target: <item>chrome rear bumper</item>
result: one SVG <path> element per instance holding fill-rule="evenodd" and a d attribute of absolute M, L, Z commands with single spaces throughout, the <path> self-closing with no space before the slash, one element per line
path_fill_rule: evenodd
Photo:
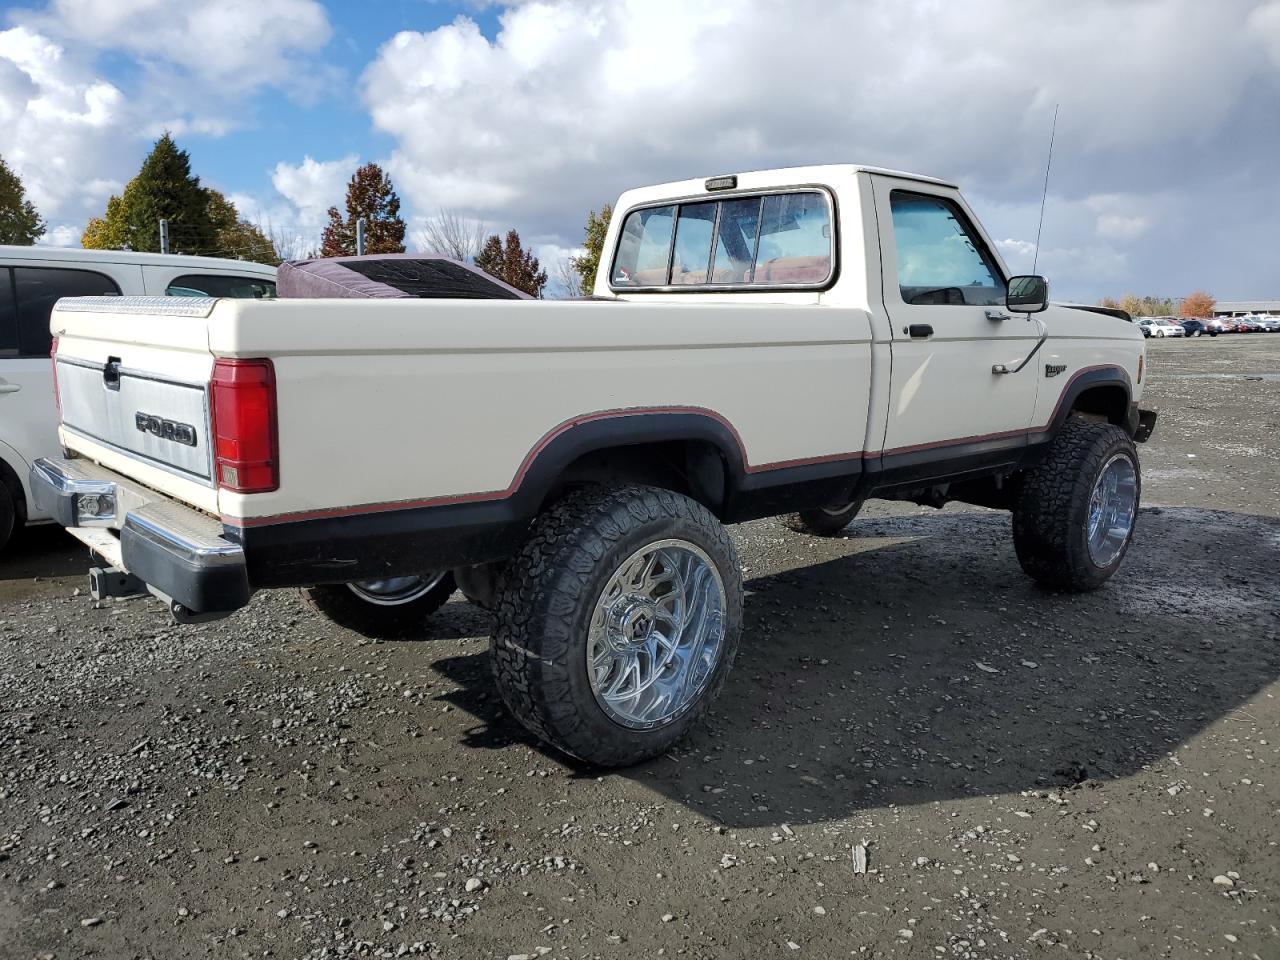
<path fill-rule="evenodd" d="M 234 611 L 245 605 L 251 595 L 243 546 L 225 536 L 221 522 L 84 459 L 37 459 L 29 474 L 36 507 L 50 514 L 95 553 L 112 565 L 142 580 L 150 591 L 170 603 L 174 615 L 183 620 L 208 619 Z"/>

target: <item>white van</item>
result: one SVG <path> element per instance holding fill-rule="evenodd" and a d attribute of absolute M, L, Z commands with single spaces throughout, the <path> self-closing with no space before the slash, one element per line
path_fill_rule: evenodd
<path fill-rule="evenodd" d="M 20 524 L 49 520 L 32 507 L 28 477 L 29 465 L 35 458 L 59 455 L 51 366 L 49 321 L 52 305 L 61 297 L 95 295 L 164 295 L 266 298 L 275 296 L 275 267 L 227 259 L 112 251 L 0 245 L 0 549 Z"/>

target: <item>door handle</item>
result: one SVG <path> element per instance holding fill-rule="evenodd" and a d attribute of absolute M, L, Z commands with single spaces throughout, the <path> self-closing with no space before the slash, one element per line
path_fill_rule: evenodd
<path fill-rule="evenodd" d="M 985 311 L 985 317 L 989 320 L 995 322 L 1002 322 L 1011 319 L 1010 315 L 1006 314 L 994 309 L 989 309 Z"/>
<path fill-rule="evenodd" d="M 913 338 L 926 338 L 934 335 L 934 328 L 929 324 L 912 324 L 904 328 L 904 333 Z"/>
<path fill-rule="evenodd" d="M 21 389 L 21 385 L 0 381 L 0 394 L 10 394 L 19 392 Z"/>

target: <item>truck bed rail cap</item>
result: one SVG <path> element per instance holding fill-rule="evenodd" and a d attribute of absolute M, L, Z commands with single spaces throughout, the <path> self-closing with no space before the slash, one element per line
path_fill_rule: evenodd
<path fill-rule="evenodd" d="M 61 298 L 55 305 L 55 310 L 63 312 L 82 312 L 112 314 L 142 314 L 208 318 L 219 298 L 209 297 L 134 296 L 85 296 Z"/>

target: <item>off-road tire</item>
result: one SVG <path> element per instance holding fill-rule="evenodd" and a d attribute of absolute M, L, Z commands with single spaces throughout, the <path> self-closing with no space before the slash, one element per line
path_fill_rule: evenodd
<path fill-rule="evenodd" d="M 589 764 L 606 767 L 626 766 L 660 755 L 688 731 L 723 687 L 735 656 L 742 627 L 743 593 L 740 564 L 725 529 L 705 507 L 690 498 L 657 487 L 631 485 L 587 488 L 567 495 L 536 520 L 524 545 L 508 566 L 498 598 L 491 648 L 496 685 L 510 712 L 539 739 Z M 719 659 L 701 694 L 685 711 L 662 726 L 644 730 L 625 727 L 608 717 L 592 692 L 587 663 L 588 629 L 599 597 L 620 564 L 643 545 L 673 538 L 686 540 L 703 550 L 719 572 L 725 595 L 725 631 Z"/>
<path fill-rule="evenodd" d="M 332 622 L 368 637 L 376 639 L 408 638 L 421 629 L 425 620 L 443 606 L 455 589 L 455 584 L 452 574 L 448 572 L 443 579 L 420 597 L 402 604 L 383 606 L 364 600 L 344 584 L 329 584 L 304 588 L 302 592 L 308 604 Z"/>
<path fill-rule="evenodd" d="M 789 516 L 785 522 L 795 531 L 823 537 L 834 537 L 842 532 L 861 510 L 864 500 L 856 499 L 838 510 L 824 509 L 808 509 Z"/>
<path fill-rule="evenodd" d="M 0 476 L 0 549 L 4 548 L 9 541 L 16 527 L 16 507 L 13 496 L 4 478 Z"/>
<path fill-rule="evenodd" d="M 1104 568 L 1094 563 L 1088 550 L 1088 516 L 1090 497 L 1101 470 L 1115 454 L 1125 454 L 1132 460 L 1137 484 L 1134 523 L 1141 494 L 1141 474 L 1134 440 L 1121 427 L 1071 417 L 1052 441 L 1046 459 L 1025 473 L 1013 514 L 1013 537 L 1016 554 L 1023 570 L 1040 584 L 1051 589 L 1080 592 L 1096 589 L 1118 570 L 1132 541 L 1133 529 L 1115 559 Z"/>

